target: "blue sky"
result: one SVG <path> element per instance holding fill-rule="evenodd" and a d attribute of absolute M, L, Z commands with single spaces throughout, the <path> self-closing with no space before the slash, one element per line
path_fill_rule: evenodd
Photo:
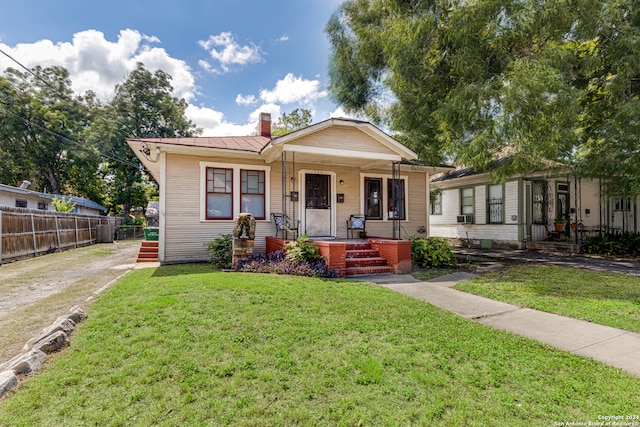
<path fill-rule="evenodd" d="M 137 62 L 143 62 L 148 70 L 162 69 L 173 76 L 174 95 L 186 99 L 190 106 L 186 115 L 205 131 L 205 135 L 246 135 L 254 131 L 258 113 L 263 111 L 272 113 L 273 119 L 296 108 L 306 108 L 312 111 L 314 122 L 345 114 L 327 96 L 329 46 L 324 28 L 330 16 L 339 6 L 341 0 L 128 0 L 114 0 L 99 2 L 80 0 L 0 0 L 0 49 L 27 67 L 61 65 L 69 70 L 74 90 L 81 93 L 90 88 L 106 101 L 111 98 L 115 84 L 124 81 Z M 16 64 L 0 53 L 0 73 L 9 66 L 18 68 Z"/>

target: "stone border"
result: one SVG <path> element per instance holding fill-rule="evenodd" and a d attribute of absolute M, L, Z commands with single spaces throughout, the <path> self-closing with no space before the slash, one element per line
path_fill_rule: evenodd
<path fill-rule="evenodd" d="M 19 384 L 18 375 L 25 375 L 33 372 L 39 369 L 46 356 L 56 352 L 70 345 L 68 336 L 74 329 L 77 324 L 87 318 L 87 314 L 79 307 L 75 307 L 70 310 L 70 314 L 58 317 L 51 325 L 43 329 L 42 333 L 28 341 L 23 348 L 24 352 L 4 363 L 0 364 L 0 398 L 13 388 Z"/>
<path fill-rule="evenodd" d="M 86 312 L 77 306 L 70 309 L 70 314 L 58 317 L 51 325 L 43 329 L 42 333 L 28 341 L 24 346 L 22 353 L 8 361 L 0 364 L 0 399 L 13 388 L 19 384 L 18 375 L 27 375 L 39 369 L 47 355 L 54 353 L 70 345 L 69 336 L 76 326 L 87 317 Z M 123 277 L 129 272 L 125 272 L 94 292 L 84 301 L 89 303 L 94 297 L 103 292 L 114 283 Z"/>

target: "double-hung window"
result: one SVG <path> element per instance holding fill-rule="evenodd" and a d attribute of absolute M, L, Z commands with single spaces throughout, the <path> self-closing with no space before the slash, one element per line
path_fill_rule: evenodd
<path fill-rule="evenodd" d="M 207 175 L 206 219 L 233 219 L 233 169 L 219 168 L 210 167 L 206 169 Z"/>
<path fill-rule="evenodd" d="M 241 192 L 240 196 L 241 204 L 241 211 L 252 213 L 255 219 L 265 219 L 265 172 L 262 170 L 249 170 L 241 169 Z"/>
<path fill-rule="evenodd" d="M 472 187 L 467 188 L 460 189 L 461 201 L 461 209 L 460 214 L 465 215 L 469 215 L 474 214 L 474 191 Z"/>
<path fill-rule="evenodd" d="M 201 180 L 201 220 L 232 220 L 240 213 L 251 213 L 256 220 L 265 220 L 269 217 L 270 199 L 268 192 L 270 176 L 270 167 L 266 166 L 207 162 L 200 162 Z"/>
<path fill-rule="evenodd" d="M 383 219 L 382 200 L 382 178 L 365 178 L 364 182 L 365 188 L 365 214 L 367 219 Z"/>
<path fill-rule="evenodd" d="M 387 191 L 389 214 L 389 219 L 398 219 L 402 220 L 406 219 L 405 210 L 405 191 L 404 180 L 400 179 L 387 179 Z"/>
<path fill-rule="evenodd" d="M 503 185 L 489 185 L 488 190 L 488 224 L 499 224 L 504 222 L 504 206 Z"/>
<path fill-rule="evenodd" d="M 394 219 L 407 220 L 406 193 L 406 176 L 396 180 L 383 176 L 365 176 L 361 175 L 363 182 L 364 198 L 363 196 L 364 212 L 367 219 L 376 220 L 389 220 Z"/>

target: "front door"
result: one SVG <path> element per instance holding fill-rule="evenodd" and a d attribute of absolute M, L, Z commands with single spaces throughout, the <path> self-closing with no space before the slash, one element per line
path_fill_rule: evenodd
<path fill-rule="evenodd" d="M 324 174 L 313 174 L 307 173 L 305 176 L 305 234 L 311 237 L 328 237 L 332 236 L 331 229 L 332 208 L 331 203 L 331 176 Z"/>

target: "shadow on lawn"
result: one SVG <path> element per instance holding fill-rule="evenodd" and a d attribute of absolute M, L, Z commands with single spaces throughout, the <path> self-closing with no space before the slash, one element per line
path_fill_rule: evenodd
<path fill-rule="evenodd" d="M 151 277 L 164 277 L 199 274 L 205 274 L 221 272 L 221 270 L 209 263 L 187 263 L 183 264 L 164 265 L 156 268 Z"/>
<path fill-rule="evenodd" d="M 640 303 L 640 288 L 637 284 L 637 279 L 632 276 L 628 276 L 610 273 L 594 272 L 570 266 L 547 266 L 514 265 L 499 271 L 486 274 L 484 278 L 488 280 L 519 284 L 516 286 L 541 296 L 548 296 L 559 298 L 590 300 L 619 300 L 630 302 Z M 546 270 L 540 275 L 540 269 Z"/>

